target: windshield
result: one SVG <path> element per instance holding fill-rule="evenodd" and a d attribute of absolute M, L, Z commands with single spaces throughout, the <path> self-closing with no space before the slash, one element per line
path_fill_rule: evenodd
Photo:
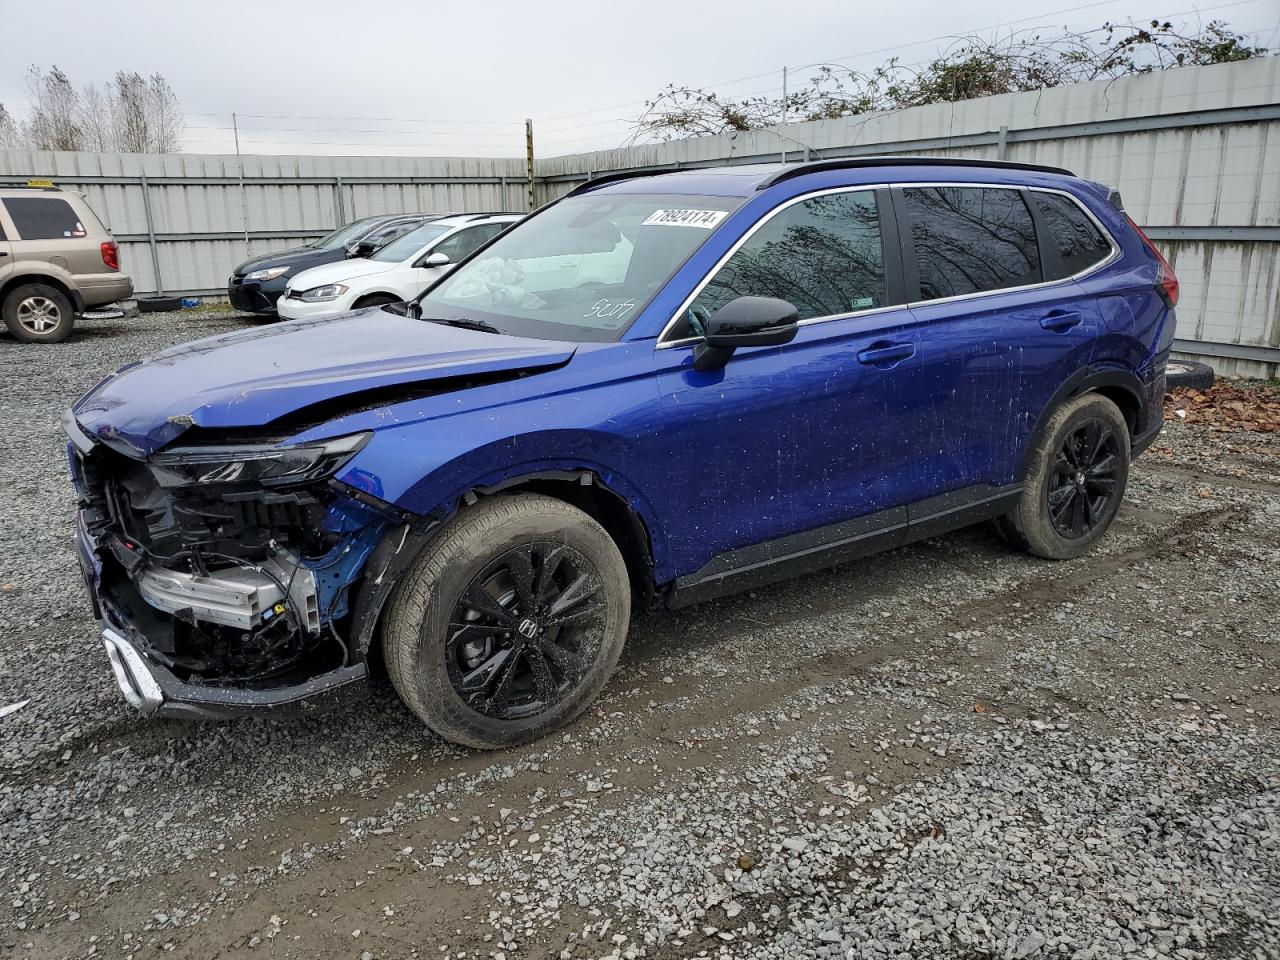
<path fill-rule="evenodd" d="M 371 255 L 370 259 L 387 262 L 401 262 L 413 256 L 424 246 L 455 228 L 428 223 L 414 229 L 386 245 Z"/>
<path fill-rule="evenodd" d="M 484 321 L 504 333 L 532 338 L 599 342 L 616 340 L 676 270 L 730 212 L 743 202 L 742 198 L 681 195 L 586 195 L 566 199 L 502 234 L 479 257 L 463 264 L 419 300 L 423 319 Z"/>
<path fill-rule="evenodd" d="M 334 249 L 343 246 L 361 236 L 367 231 L 377 218 L 366 218 L 346 225 L 319 239 L 311 242 L 309 246 L 319 249 Z"/>

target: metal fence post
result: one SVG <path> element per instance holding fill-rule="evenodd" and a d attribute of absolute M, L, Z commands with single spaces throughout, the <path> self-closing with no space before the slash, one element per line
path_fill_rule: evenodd
<path fill-rule="evenodd" d="M 347 223 L 345 211 L 345 203 L 343 195 L 343 181 L 341 177 L 334 177 L 335 190 L 337 218 L 337 226 L 340 227 Z"/>
<path fill-rule="evenodd" d="M 1008 125 L 999 127 L 996 149 L 996 160 L 1004 160 L 1006 155 L 1007 141 L 1009 130 Z"/>
<path fill-rule="evenodd" d="M 145 220 L 155 283 L 155 294 L 164 295 L 164 287 L 161 272 L 150 197 L 148 180 L 145 173 L 140 173 L 139 178 L 142 194 Z"/>

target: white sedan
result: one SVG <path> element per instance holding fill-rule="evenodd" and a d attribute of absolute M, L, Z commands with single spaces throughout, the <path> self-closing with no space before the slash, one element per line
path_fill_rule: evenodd
<path fill-rule="evenodd" d="M 522 218 L 519 214 L 465 214 L 426 222 L 371 254 L 368 259 L 349 259 L 308 269 L 294 276 L 277 302 L 277 312 L 282 319 L 298 319 L 338 313 L 364 307 L 410 300 L 482 245 Z"/>

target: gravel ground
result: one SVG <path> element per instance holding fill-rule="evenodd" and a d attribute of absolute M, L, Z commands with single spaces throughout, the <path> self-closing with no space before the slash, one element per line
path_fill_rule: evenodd
<path fill-rule="evenodd" d="M 258 951 L 274 957 L 515 957 L 1280 958 L 1280 582 L 1280 435 L 1175 422 L 1136 468 L 1123 514 L 1098 552 L 1054 565 L 1011 553 L 981 527 L 765 590 L 637 623 L 619 671 L 595 708 L 570 730 L 524 749 L 486 755 L 452 748 L 425 732 L 386 690 L 331 714 L 291 721 L 202 724 L 137 719 L 116 693 L 83 596 L 70 543 L 72 505 L 58 425 L 61 410 L 108 369 L 172 343 L 252 322 L 213 311 L 88 323 L 65 345 L 34 349 L 2 338 L 0 562 L 0 705 L 31 701 L 0 720 L 0 956 L 223 957 Z"/>

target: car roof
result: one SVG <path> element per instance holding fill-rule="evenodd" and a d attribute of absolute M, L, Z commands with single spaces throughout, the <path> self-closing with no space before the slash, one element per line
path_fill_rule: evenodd
<path fill-rule="evenodd" d="M 517 220 L 523 218 L 526 214 L 489 212 L 488 213 L 449 214 L 441 215 L 428 215 L 427 220 L 437 225 L 453 227 L 478 222 L 486 221 L 505 222 Z"/>
<path fill-rule="evenodd" d="M 1075 178 L 1071 171 L 1057 167 L 1026 163 L 964 158 L 883 156 L 842 158 L 790 163 L 756 163 L 684 169 L 652 168 L 603 174 L 588 181 L 570 192 L 569 196 L 591 193 L 656 193 L 746 197 L 778 184 L 823 175 L 824 183 L 835 181 L 850 185 L 890 182 L 930 181 L 942 178 L 964 180 L 994 179 L 1000 182 L 1024 182 L 1029 174 L 1054 177 Z"/>

